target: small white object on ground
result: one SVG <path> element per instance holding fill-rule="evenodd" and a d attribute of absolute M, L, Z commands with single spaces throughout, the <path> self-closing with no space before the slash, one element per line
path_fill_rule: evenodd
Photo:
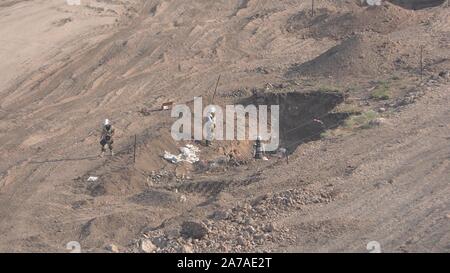
<path fill-rule="evenodd" d="M 186 202 L 187 199 L 185 195 L 181 195 L 179 198 L 179 201 L 182 202 Z"/>
<path fill-rule="evenodd" d="M 98 177 L 94 176 L 88 176 L 90 177 L 86 180 L 89 182 L 94 182 L 98 180 Z"/>
<path fill-rule="evenodd" d="M 181 153 L 179 155 L 175 155 L 165 151 L 163 157 L 170 162 L 176 164 L 180 162 L 183 162 L 194 163 L 200 160 L 197 154 L 200 150 L 196 147 L 190 144 L 188 144 L 183 147 L 179 148 Z"/>
<path fill-rule="evenodd" d="M 382 0 L 362 0 L 362 2 L 370 6 L 380 6 L 382 4 Z"/>
<path fill-rule="evenodd" d="M 323 121 L 322 121 L 318 119 L 313 119 L 314 122 L 324 125 Z"/>

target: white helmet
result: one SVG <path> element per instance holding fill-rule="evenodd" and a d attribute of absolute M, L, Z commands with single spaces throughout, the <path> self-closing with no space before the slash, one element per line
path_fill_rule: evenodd
<path fill-rule="evenodd" d="M 216 109 L 213 105 L 212 107 L 208 108 L 207 115 L 210 116 L 214 117 L 216 114 Z"/>
<path fill-rule="evenodd" d="M 105 119 L 104 124 L 104 126 L 109 125 L 110 125 L 110 123 L 109 119 Z"/>

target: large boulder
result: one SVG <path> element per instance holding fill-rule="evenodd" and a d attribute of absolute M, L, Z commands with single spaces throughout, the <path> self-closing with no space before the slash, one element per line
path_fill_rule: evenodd
<path fill-rule="evenodd" d="M 180 232 L 183 237 L 195 239 L 201 239 L 205 237 L 209 232 L 209 231 L 205 224 L 204 224 L 200 222 L 190 221 L 184 221 L 181 227 L 181 232 Z"/>
<path fill-rule="evenodd" d="M 150 239 L 142 239 L 140 242 L 140 250 L 145 253 L 151 253 L 155 252 L 157 248 L 152 242 Z"/>
<path fill-rule="evenodd" d="M 109 244 L 104 248 L 108 251 L 112 253 L 119 253 L 119 249 L 118 246 L 117 246 L 114 244 Z"/>

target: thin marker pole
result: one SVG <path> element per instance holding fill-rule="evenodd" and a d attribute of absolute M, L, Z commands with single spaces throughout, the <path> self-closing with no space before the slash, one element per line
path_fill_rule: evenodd
<path fill-rule="evenodd" d="M 422 83 L 423 80 L 423 51 L 424 47 L 423 44 L 420 48 L 420 77 Z"/>
<path fill-rule="evenodd" d="M 136 155 L 137 139 L 137 135 L 135 135 L 134 138 L 134 148 L 133 159 L 133 163 L 137 162 L 136 161 Z"/>
<path fill-rule="evenodd" d="M 214 102 L 215 97 L 218 86 L 221 76 L 220 73 L 218 79 L 219 80 L 217 80 L 215 88 L 212 99 L 211 103 L 213 104 Z"/>

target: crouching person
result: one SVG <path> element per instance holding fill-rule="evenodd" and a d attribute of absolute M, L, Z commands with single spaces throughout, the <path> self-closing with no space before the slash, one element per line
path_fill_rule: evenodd
<path fill-rule="evenodd" d="M 254 148 L 254 154 L 253 154 L 255 159 L 263 159 L 265 153 L 265 149 L 264 145 L 260 136 L 258 136 L 253 146 Z"/>

